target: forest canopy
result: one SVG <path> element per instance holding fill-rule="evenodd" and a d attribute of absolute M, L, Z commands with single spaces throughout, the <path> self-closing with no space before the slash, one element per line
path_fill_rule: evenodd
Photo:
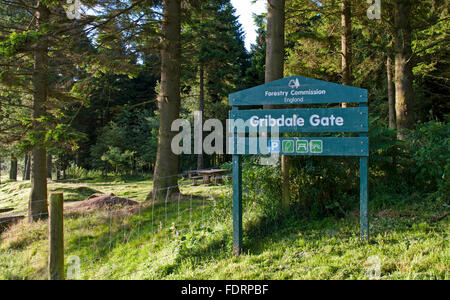
<path fill-rule="evenodd" d="M 369 106 L 374 153 L 372 168 L 383 172 L 384 180 L 396 172 L 406 171 L 409 163 L 419 166 L 439 163 L 433 180 L 447 180 L 448 156 L 439 162 L 426 156 L 433 139 L 441 145 L 439 151 L 448 152 L 449 76 L 448 45 L 448 1 L 424 0 L 385 0 L 380 7 L 353 0 L 294 0 L 278 1 L 283 4 L 282 34 L 276 32 L 273 11 L 254 16 L 258 37 L 250 49 L 245 49 L 245 34 L 230 0 L 187 1 L 126 0 L 120 1 L 102 0 L 67 1 L 0 0 L 0 155 L 3 168 L 12 169 L 10 179 L 17 180 L 18 168 L 33 181 L 31 198 L 35 200 L 47 198 L 46 178 L 54 175 L 59 179 L 68 177 L 67 170 L 77 168 L 102 174 L 133 175 L 154 174 L 157 187 L 177 183 L 157 180 L 193 169 L 224 165 L 232 159 L 226 155 L 185 155 L 181 158 L 165 154 L 173 134 L 169 129 L 173 120 L 180 118 L 192 120 L 194 112 L 201 111 L 204 119 L 228 119 L 228 94 L 265 83 L 269 77 L 266 69 L 279 60 L 283 76 L 297 75 L 364 88 L 369 91 Z M 304 158 L 292 161 L 291 176 L 305 171 Z M 417 172 L 406 177 L 416 182 L 425 172 L 418 167 Z M 282 40 L 282 51 L 273 48 L 276 33 Z M 431 140 L 416 141 L 416 136 L 425 136 Z"/>

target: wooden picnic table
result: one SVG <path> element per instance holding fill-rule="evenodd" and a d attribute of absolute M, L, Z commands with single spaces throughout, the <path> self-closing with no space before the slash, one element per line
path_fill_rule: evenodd
<path fill-rule="evenodd" d="M 210 179 L 211 177 L 215 178 L 217 176 L 219 176 L 228 172 L 227 170 L 221 169 L 212 169 L 210 170 L 198 170 L 197 173 L 202 176 L 203 176 L 203 182 L 204 184 L 208 184 L 212 181 Z"/>
<path fill-rule="evenodd" d="M 188 176 L 189 179 L 192 179 L 190 178 L 194 177 L 199 174 L 200 171 L 207 171 L 207 169 L 204 169 L 200 170 L 190 170 L 186 172 Z"/>

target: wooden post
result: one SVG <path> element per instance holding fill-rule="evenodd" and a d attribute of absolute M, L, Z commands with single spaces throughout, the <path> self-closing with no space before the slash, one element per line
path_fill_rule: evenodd
<path fill-rule="evenodd" d="M 49 218 L 49 239 L 50 243 L 49 250 L 49 264 L 48 268 L 49 280 L 64 280 L 64 235 L 63 202 L 64 202 L 62 193 L 53 193 L 50 195 Z"/>

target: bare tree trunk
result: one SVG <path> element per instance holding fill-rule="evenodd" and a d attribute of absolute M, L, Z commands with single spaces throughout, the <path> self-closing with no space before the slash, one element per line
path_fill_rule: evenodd
<path fill-rule="evenodd" d="M 32 155 L 28 154 L 26 156 L 26 164 L 24 172 L 25 172 L 24 180 L 30 180 L 31 178 L 31 156 Z"/>
<path fill-rule="evenodd" d="M 352 85 L 352 37 L 352 28 L 351 15 L 352 17 L 351 9 L 351 5 L 350 0 L 343 0 L 341 8 L 341 19 L 342 33 L 341 37 L 342 65 L 342 84 L 350 86 Z M 343 103 L 342 106 L 344 108 L 348 107 L 348 103 Z"/>
<path fill-rule="evenodd" d="M 285 39 L 285 0 L 269 0 L 268 3 L 267 36 L 266 49 L 266 59 L 265 82 L 268 83 L 280 79 L 284 77 Z M 265 106 L 269 108 L 271 106 Z"/>
<path fill-rule="evenodd" d="M 265 83 L 268 83 L 280 79 L 284 77 L 285 40 L 285 0 L 268 0 L 268 7 L 267 32 Z M 290 164 L 288 156 L 281 156 L 282 172 L 282 208 L 285 213 L 289 210 L 290 200 Z M 263 109 L 271 109 L 275 106 L 265 105 Z"/>
<path fill-rule="evenodd" d="M 200 76 L 200 89 L 199 106 L 199 110 L 200 112 L 203 117 L 204 109 L 204 68 L 202 64 L 200 64 L 200 72 L 199 70 Z M 204 168 L 204 159 L 203 150 L 202 153 L 198 154 L 197 161 L 197 169 L 200 170 Z M 203 132 L 198 132 L 195 134 L 200 134 L 201 137 L 200 140 L 203 141 Z"/>
<path fill-rule="evenodd" d="M 44 143 L 44 137 L 42 133 L 44 129 L 43 125 L 39 119 L 45 116 L 45 105 L 48 95 L 48 42 L 45 37 L 39 40 L 34 51 L 34 67 L 32 80 L 34 89 L 33 102 L 33 129 L 36 133 L 40 133 L 32 151 L 31 190 L 29 201 L 29 206 L 28 219 L 31 222 L 48 217 L 47 200 L 47 192 L 46 147 Z M 36 22 L 39 26 L 48 23 L 50 11 L 44 4 L 38 3 L 35 13 Z"/>
<path fill-rule="evenodd" d="M 388 55 L 387 60 L 387 68 L 388 92 L 389 114 L 389 128 L 394 129 L 396 129 L 396 124 L 395 97 L 395 87 L 392 64 L 392 59 L 390 55 Z"/>
<path fill-rule="evenodd" d="M 394 14 L 395 24 L 395 78 L 396 102 L 396 121 L 398 132 L 398 138 L 402 140 L 406 137 L 404 135 L 406 129 L 413 129 L 415 122 L 413 84 L 412 62 L 411 33 L 410 17 L 411 9 L 411 4 L 410 0 L 395 0 L 395 10 Z"/>
<path fill-rule="evenodd" d="M 28 162 L 28 155 L 26 154 L 24 158 L 24 167 L 22 175 L 22 180 L 25 180 L 26 174 L 26 170 Z"/>
<path fill-rule="evenodd" d="M 47 159 L 47 179 L 53 180 L 52 179 L 52 169 L 53 165 L 52 161 L 52 157 L 48 152 Z"/>
<path fill-rule="evenodd" d="M 0 158 L 0 184 L 2 184 L 1 175 L 2 177 L 1 173 L 2 175 L 2 166 L 1 155 Z"/>
<path fill-rule="evenodd" d="M 153 188 L 153 199 L 164 197 L 169 193 L 178 192 L 178 181 L 179 161 L 178 156 L 173 153 L 171 147 L 171 143 L 175 133 L 171 131 L 171 126 L 173 121 L 179 118 L 180 103 L 181 51 L 181 0 L 165 0 L 163 4 L 163 10 L 164 14 L 162 28 L 161 55 L 161 88 L 158 103 L 160 115 L 159 136 Z"/>
<path fill-rule="evenodd" d="M 11 181 L 17 181 L 17 177 L 18 163 L 17 158 L 13 155 L 11 155 L 10 173 L 9 176 Z"/>

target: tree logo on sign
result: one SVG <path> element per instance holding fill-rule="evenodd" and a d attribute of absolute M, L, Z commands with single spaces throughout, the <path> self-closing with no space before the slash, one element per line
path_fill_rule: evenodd
<path fill-rule="evenodd" d="M 300 83 L 298 78 L 294 79 L 292 79 L 289 83 L 289 87 L 292 89 L 296 88 L 300 88 Z"/>

